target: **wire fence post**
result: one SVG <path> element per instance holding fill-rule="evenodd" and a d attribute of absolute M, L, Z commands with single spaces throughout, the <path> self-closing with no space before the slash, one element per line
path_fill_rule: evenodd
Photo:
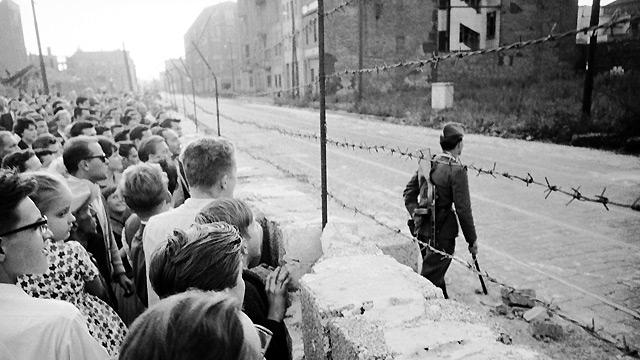
<path fill-rule="evenodd" d="M 590 39 L 588 48 L 583 96 L 582 113 L 583 122 L 590 122 L 591 117 L 593 82 L 594 75 L 596 71 L 595 66 L 597 46 L 597 30 L 593 30 Z M 590 26 L 597 26 L 599 23 L 600 0 L 593 0 L 591 9 Z"/>
<path fill-rule="evenodd" d="M 180 59 L 179 59 L 182 65 L 187 76 L 190 80 L 192 88 L 192 96 L 194 116 L 194 120 L 197 134 L 199 131 L 199 125 L 197 117 L 197 109 L 196 96 L 195 81 L 194 79 L 188 70 L 185 63 L 181 57 Z"/>
<path fill-rule="evenodd" d="M 324 0 L 318 0 L 318 27 L 319 39 L 318 43 L 319 51 L 319 71 L 320 107 L 320 130 L 321 170 L 322 216 L 322 229 L 326 226 L 328 217 L 327 210 L 327 187 L 326 140 L 326 96 L 325 51 L 324 42 L 325 38 L 324 15 Z"/>
<path fill-rule="evenodd" d="M 218 136 L 221 136 L 220 126 L 219 107 L 219 103 L 218 82 L 217 77 L 215 73 L 195 42 L 192 41 L 192 45 L 195 49 L 200 57 L 207 67 L 212 75 L 214 80 L 215 90 L 216 109 L 217 131 Z"/>

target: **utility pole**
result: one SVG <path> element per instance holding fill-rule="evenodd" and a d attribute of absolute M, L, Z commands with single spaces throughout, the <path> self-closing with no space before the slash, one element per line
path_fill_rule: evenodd
<path fill-rule="evenodd" d="M 49 89 L 47 77 L 46 69 L 43 57 L 40 38 L 39 31 L 36 14 L 34 0 L 31 0 L 32 9 L 34 21 L 36 35 L 39 54 L 40 65 L 41 71 L 41 76 L 43 84 L 44 91 L 47 96 L 49 93 Z"/>
<path fill-rule="evenodd" d="M 296 46 L 295 23 L 295 18 L 294 1 L 290 1 L 291 10 L 292 38 L 292 67 L 291 71 L 292 75 L 292 98 L 296 98 L 296 87 L 298 83 L 296 74 L 297 62 L 297 50 Z"/>
<path fill-rule="evenodd" d="M 131 75 L 131 73 L 129 65 L 129 58 L 126 51 L 124 42 L 123 45 L 123 53 L 125 66 L 127 74 L 128 82 L 130 90 L 131 91 L 133 92 L 134 90 L 133 83 Z"/>
<path fill-rule="evenodd" d="M 584 86 L 582 110 L 582 117 L 583 123 L 590 122 L 591 118 L 592 95 L 593 87 L 593 80 L 595 72 L 595 61 L 597 46 L 597 35 L 596 31 L 593 31 L 590 40 L 588 50 L 586 65 L 586 69 Z M 597 26 L 599 23 L 600 0 L 593 0 L 592 4 L 590 22 L 590 26 Z"/>
<path fill-rule="evenodd" d="M 364 65 L 364 59 L 363 61 L 364 53 L 364 41 L 365 25 L 364 21 L 365 15 L 365 0 L 359 0 L 358 20 L 359 34 L 359 42 L 358 65 L 359 70 L 363 69 Z M 359 71 L 358 76 L 358 83 L 357 104 L 361 103 L 363 96 L 363 73 Z"/>
<path fill-rule="evenodd" d="M 324 0 L 318 0 L 318 29 L 319 37 L 318 45 L 319 53 L 320 107 L 320 134 L 321 138 L 320 142 L 321 160 L 321 192 L 322 214 L 322 229 L 326 226 L 328 219 L 328 214 L 327 199 L 328 195 L 327 186 L 327 174 L 326 139 L 327 130 L 326 123 L 326 91 L 325 56 L 325 49 L 324 42 L 325 38 L 324 13 Z"/>

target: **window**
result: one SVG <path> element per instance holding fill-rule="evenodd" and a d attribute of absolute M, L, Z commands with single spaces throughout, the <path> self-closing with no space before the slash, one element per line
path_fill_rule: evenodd
<path fill-rule="evenodd" d="M 311 81 L 312 83 L 315 82 L 315 72 L 314 70 L 316 69 L 312 68 L 310 70 Z"/>
<path fill-rule="evenodd" d="M 313 36 L 314 42 L 315 44 L 318 40 L 317 27 L 317 21 L 313 21 Z"/>
<path fill-rule="evenodd" d="M 267 87 L 270 88 L 271 88 L 272 84 L 272 79 L 271 75 L 267 75 L 266 82 L 267 80 Z"/>
<path fill-rule="evenodd" d="M 397 36 L 396 37 L 396 53 L 400 53 L 404 52 L 405 46 L 405 36 L 401 35 Z"/>
<path fill-rule="evenodd" d="M 309 28 L 307 25 L 305 28 L 305 41 L 308 46 L 309 43 Z"/>
<path fill-rule="evenodd" d="M 460 25 L 459 42 L 469 47 L 471 51 L 479 50 L 479 34 L 471 29 L 461 24 Z"/>
<path fill-rule="evenodd" d="M 374 7 L 375 15 L 375 19 L 378 20 L 381 18 L 383 10 L 383 4 L 380 0 L 376 2 Z"/>
<path fill-rule="evenodd" d="M 245 58 L 249 58 L 250 56 L 250 47 L 247 43 L 244 48 Z"/>
<path fill-rule="evenodd" d="M 495 39 L 496 35 L 496 24 L 497 12 L 493 11 L 494 12 L 488 12 L 487 15 L 487 33 L 486 38 L 489 39 Z"/>

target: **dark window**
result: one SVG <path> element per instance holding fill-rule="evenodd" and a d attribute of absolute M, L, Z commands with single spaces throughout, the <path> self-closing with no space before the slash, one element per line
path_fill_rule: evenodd
<path fill-rule="evenodd" d="M 382 1 L 377 1 L 375 4 L 374 11 L 375 9 L 375 19 L 378 20 L 381 18 L 383 10 L 383 5 Z"/>
<path fill-rule="evenodd" d="M 272 79 L 271 75 L 267 75 L 267 87 L 270 88 L 271 88 Z"/>
<path fill-rule="evenodd" d="M 449 0 L 438 0 L 438 9 L 445 10 L 447 10 L 449 7 Z"/>
<path fill-rule="evenodd" d="M 405 48 L 405 36 L 401 35 L 397 36 L 396 37 L 396 53 L 400 53 L 404 52 Z"/>
<path fill-rule="evenodd" d="M 318 41 L 317 30 L 317 21 L 314 21 L 313 24 L 313 34 L 314 42 L 316 42 Z"/>
<path fill-rule="evenodd" d="M 487 39 L 494 39 L 496 36 L 496 23 L 497 13 L 494 11 L 495 12 L 491 12 L 487 13 Z"/>
<path fill-rule="evenodd" d="M 471 29 L 461 24 L 460 25 L 459 42 L 464 44 L 469 47 L 471 51 L 478 50 L 479 48 L 479 34 Z"/>
<path fill-rule="evenodd" d="M 246 45 L 245 46 L 245 58 L 249 58 L 250 56 L 250 48 L 248 44 Z"/>
<path fill-rule="evenodd" d="M 311 80 L 312 84 L 315 80 L 315 72 L 313 68 L 310 69 Z"/>

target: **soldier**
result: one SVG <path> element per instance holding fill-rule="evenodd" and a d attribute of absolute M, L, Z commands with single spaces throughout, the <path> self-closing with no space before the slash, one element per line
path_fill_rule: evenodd
<path fill-rule="evenodd" d="M 421 241 L 428 243 L 435 248 L 448 254 L 453 255 L 455 248 L 455 239 L 458 234 L 458 221 L 469 247 L 470 253 L 475 256 L 478 250 L 477 239 L 471 207 L 466 166 L 463 165 L 459 158 L 463 148 L 463 131 L 460 125 L 451 123 L 446 125 L 440 138 L 440 143 L 443 153 L 433 156 L 426 174 L 420 169 L 416 172 L 407 185 L 403 193 L 405 205 L 412 218 L 409 222 L 412 233 Z M 427 248 L 423 252 L 422 275 L 443 291 L 444 297 L 448 298 L 444 276 L 452 260 Z M 430 192 L 429 187 L 433 187 L 434 196 L 427 196 Z"/>

